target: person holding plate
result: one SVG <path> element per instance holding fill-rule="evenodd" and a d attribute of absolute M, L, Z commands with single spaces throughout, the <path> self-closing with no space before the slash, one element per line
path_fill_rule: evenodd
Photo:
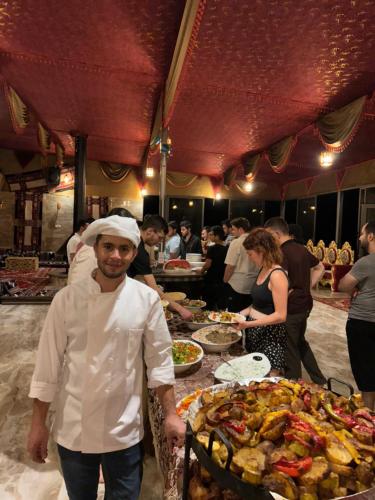
<path fill-rule="evenodd" d="M 263 228 L 256 228 L 250 232 L 243 243 L 249 258 L 260 270 L 251 290 L 251 294 L 253 301 L 251 305 L 239 313 L 248 317 L 248 321 L 241 321 L 235 325 L 238 330 L 246 329 L 245 346 L 248 352 L 260 352 L 267 356 L 271 364 L 270 376 L 277 376 L 282 374 L 285 366 L 285 354 L 287 342 L 285 323 L 287 314 L 288 288 L 288 279 L 285 270 L 281 267 L 282 259 L 282 253 L 274 237 Z"/>

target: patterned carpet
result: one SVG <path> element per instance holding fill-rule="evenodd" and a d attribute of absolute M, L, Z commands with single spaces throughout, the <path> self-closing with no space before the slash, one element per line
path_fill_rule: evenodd
<path fill-rule="evenodd" d="M 350 298 L 346 298 L 324 297 L 320 297 L 314 296 L 314 300 L 316 300 L 330 306 L 347 312 L 349 310 L 350 304 Z"/>

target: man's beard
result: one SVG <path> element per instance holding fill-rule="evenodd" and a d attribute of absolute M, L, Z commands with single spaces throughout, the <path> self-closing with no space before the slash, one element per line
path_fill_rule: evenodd
<path fill-rule="evenodd" d="M 361 248 L 367 253 L 368 253 L 369 243 L 367 240 L 367 238 L 365 241 L 361 242 Z"/>
<path fill-rule="evenodd" d="M 107 278 L 110 279 L 116 279 L 122 277 L 126 274 L 127 268 L 120 268 L 122 269 L 116 272 L 107 272 L 104 266 L 98 261 L 98 267 L 103 275 Z"/>

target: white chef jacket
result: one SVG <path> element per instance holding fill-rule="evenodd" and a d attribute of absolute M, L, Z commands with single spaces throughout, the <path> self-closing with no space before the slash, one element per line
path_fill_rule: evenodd
<path fill-rule="evenodd" d="M 76 282 L 81 281 L 87 278 L 97 267 L 97 261 L 93 247 L 87 245 L 83 245 L 78 251 L 75 255 L 73 260 L 70 266 L 68 274 L 68 284 L 72 284 Z"/>
<path fill-rule="evenodd" d="M 99 284 L 90 276 L 84 280 L 66 287 L 58 292 L 51 303 L 41 335 L 29 396 L 45 402 L 56 400 L 56 412 L 52 430 L 52 435 L 56 442 L 70 450 L 88 453 L 102 453 L 128 448 L 138 443 L 143 437 L 142 396 L 143 374 L 143 358 L 146 364 L 149 388 L 174 384 L 174 370 L 171 352 L 171 340 L 158 294 L 147 286 L 127 277 L 114 292 L 102 293 Z"/>
<path fill-rule="evenodd" d="M 80 235 L 77 233 L 76 233 L 68 240 L 67 245 L 67 255 L 69 265 L 71 262 L 70 254 L 75 253 L 78 246 L 81 241 Z"/>

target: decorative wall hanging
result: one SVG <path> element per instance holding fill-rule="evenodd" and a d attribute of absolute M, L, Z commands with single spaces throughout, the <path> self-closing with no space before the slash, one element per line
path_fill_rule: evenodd
<path fill-rule="evenodd" d="M 244 170 L 244 174 L 247 180 L 250 181 L 254 180 L 257 172 L 258 168 L 259 161 L 261 157 L 261 153 L 258 153 L 258 154 L 250 156 L 245 156 L 242 161 L 243 168 Z"/>
<path fill-rule="evenodd" d="M 111 163 L 102 161 L 100 164 L 100 168 L 102 173 L 105 177 L 113 182 L 119 182 L 123 181 L 130 172 L 131 168 L 123 165 L 112 165 Z"/>
<path fill-rule="evenodd" d="M 41 153 L 45 156 L 50 152 L 51 142 L 51 137 L 49 132 L 45 129 L 41 123 L 38 123 L 38 129 L 37 133 L 38 139 L 38 145 L 39 143 Z"/>
<path fill-rule="evenodd" d="M 172 186 L 176 188 L 179 188 L 184 189 L 189 187 L 196 181 L 198 177 L 197 175 L 193 175 L 193 176 L 187 174 L 183 174 L 179 175 L 179 179 L 183 181 L 180 185 L 177 181 L 176 183 L 176 178 L 171 173 L 167 173 L 166 177 L 166 181 Z"/>
<path fill-rule="evenodd" d="M 30 122 L 30 114 L 27 107 L 12 87 L 11 87 L 6 83 L 4 83 L 4 90 L 8 105 L 10 113 L 11 120 L 13 128 L 16 134 L 21 134 Z"/>
<path fill-rule="evenodd" d="M 223 185 L 223 178 L 221 177 L 209 177 L 211 184 L 213 189 L 214 197 L 220 192 Z"/>
<path fill-rule="evenodd" d="M 14 149 L 14 154 L 19 164 L 22 168 L 23 169 L 32 161 L 35 155 L 35 153 L 31 151 L 15 150 Z"/>
<path fill-rule="evenodd" d="M 92 196 L 86 197 L 87 209 L 87 213 L 88 217 L 92 217 L 96 219 L 106 216 L 108 212 L 108 197 Z"/>
<path fill-rule="evenodd" d="M 342 152 L 352 141 L 360 125 L 366 100 L 366 96 L 363 96 L 347 105 L 322 117 L 315 123 L 318 130 L 318 134 L 321 141 L 327 150 L 333 152 Z"/>
<path fill-rule="evenodd" d="M 224 176 L 224 185 L 229 188 L 233 185 L 234 182 L 237 174 L 237 166 L 233 166 L 231 167 L 225 171 Z"/>
<path fill-rule="evenodd" d="M 64 162 L 64 149 L 60 144 L 56 143 L 55 144 L 56 163 L 58 166 L 62 166 Z"/>
<path fill-rule="evenodd" d="M 284 171 L 291 152 L 296 144 L 296 138 L 291 136 L 285 138 L 269 147 L 266 153 L 266 156 L 272 168 L 275 173 L 281 173 Z"/>

